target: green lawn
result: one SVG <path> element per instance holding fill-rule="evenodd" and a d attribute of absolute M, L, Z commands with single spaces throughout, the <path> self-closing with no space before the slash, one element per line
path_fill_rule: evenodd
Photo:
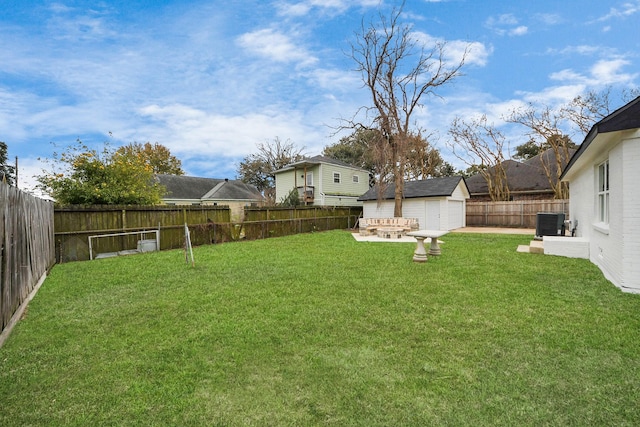
<path fill-rule="evenodd" d="M 0 352 L 0 425 L 216 425 L 233 426 L 256 425 L 359 425 L 363 426 L 430 425 L 516 426 L 527 425 L 640 425 L 640 295 L 624 294 L 604 279 L 598 268 L 585 260 L 517 253 L 516 246 L 529 242 L 530 236 L 450 234 L 443 237 L 443 254 L 421 265 L 411 262 L 414 244 L 358 243 L 344 230 L 194 248 L 196 267 L 185 264 L 183 251 L 173 251 L 57 265 Z"/>

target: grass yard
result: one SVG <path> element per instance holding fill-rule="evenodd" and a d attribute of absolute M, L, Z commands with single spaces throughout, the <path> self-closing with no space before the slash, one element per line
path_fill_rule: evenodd
<path fill-rule="evenodd" d="M 536 425 L 640 425 L 640 295 L 624 294 L 604 279 L 599 270 L 588 261 L 515 252 L 518 244 L 527 244 L 530 236 L 463 234 L 444 235 L 443 254 L 421 265 L 411 262 L 414 244 L 358 243 L 344 230 L 194 248 L 196 268 L 186 264 L 181 250 L 57 265 L 0 352 L 0 425 L 166 425 L 275 426 L 336 425 L 340 426 L 451 425 L 495 426 Z"/>

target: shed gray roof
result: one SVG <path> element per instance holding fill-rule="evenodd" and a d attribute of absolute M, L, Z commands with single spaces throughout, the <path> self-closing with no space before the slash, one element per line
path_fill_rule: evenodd
<path fill-rule="evenodd" d="M 563 179 L 567 172 L 576 162 L 588 147 L 598 134 L 640 128 L 640 96 L 633 100 L 604 118 L 598 122 L 592 127 L 579 148 L 572 157 L 565 168 L 560 178 Z"/>
<path fill-rule="evenodd" d="M 200 200 L 205 199 L 228 200 L 254 200 L 259 201 L 263 198 L 255 186 L 243 182 L 239 180 L 231 180 L 171 175 L 157 174 L 156 180 L 168 190 L 164 198 L 173 199 L 183 199 Z"/>
<path fill-rule="evenodd" d="M 466 183 L 463 177 L 458 176 L 448 177 L 434 178 L 417 181 L 404 182 L 404 198 L 436 197 L 451 196 L 461 181 L 466 188 Z M 358 201 L 378 200 L 378 187 L 374 186 L 368 190 L 365 194 L 358 198 Z M 385 199 L 394 199 L 395 185 L 390 183 L 387 187 L 382 198 Z"/>

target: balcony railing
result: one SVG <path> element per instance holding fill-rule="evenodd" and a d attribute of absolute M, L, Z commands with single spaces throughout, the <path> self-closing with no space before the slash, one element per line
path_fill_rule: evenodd
<path fill-rule="evenodd" d="M 305 203 L 312 203 L 314 200 L 314 187 L 312 186 L 299 186 L 298 188 L 297 186 L 298 193 L 301 201 Z"/>

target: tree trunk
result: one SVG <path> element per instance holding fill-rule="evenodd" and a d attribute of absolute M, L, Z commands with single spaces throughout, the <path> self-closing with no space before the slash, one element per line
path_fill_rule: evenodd
<path fill-rule="evenodd" d="M 394 216 L 399 218 L 403 216 L 402 210 L 403 198 L 404 176 L 404 164 L 399 158 L 398 141 L 396 141 L 392 148 L 392 154 L 394 165 L 394 182 L 395 186 L 394 197 Z"/>

